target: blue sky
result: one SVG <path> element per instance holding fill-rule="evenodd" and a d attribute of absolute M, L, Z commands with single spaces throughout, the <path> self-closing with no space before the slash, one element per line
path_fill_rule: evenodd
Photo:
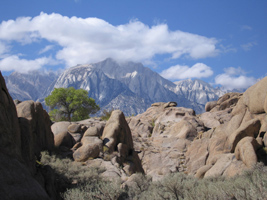
<path fill-rule="evenodd" d="M 27 72 L 31 70 L 42 69 L 58 70 L 80 64 L 99 62 L 109 57 L 119 61 L 128 61 L 141 62 L 146 66 L 159 73 L 164 77 L 172 81 L 187 79 L 201 79 L 215 85 L 221 85 L 228 89 L 245 88 L 253 84 L 259 79 L 267 75 L 267 0 L 227 0 L 223 1 L 211 0 L 117 0 L 48 0 L 44 1 L 38 0 L 1 0 L 0 5 L 0 69 L 4 75 L 8 75 L 11 71 Z"/>

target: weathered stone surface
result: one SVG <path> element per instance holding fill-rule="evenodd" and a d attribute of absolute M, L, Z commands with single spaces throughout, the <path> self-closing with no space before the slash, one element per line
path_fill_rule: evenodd
<path fill-rule="evenodd" d="M 102 135 L 104 127 L 103 125 L 97 125 L 99 126 L 89 127 L 84 134 L 84 136 L 87 136 L 85 137 L 89 136 L 96 137 L 94 136 L 99 137 Z"/>
<path fill-rule="evenodd" d="M 0 191 L 1 199 L 6 200 L 16 199 L 21 200 L 29 200 L 42 199 L 47 200 L 51 199 L 46 192 L 41 186 L 32 176 L 30 172 L 27 167 L 20 162 L 18 160 L 0 152 L 0 173 L 1 187 Z"/>
<path fill-rule="evenodd" d="M 267 145 L 267 133 L 265 133 L 263 138 L 263 142 L 266 147 Z"/>
<path fill-rule="evenodd" d="M 209 128 L 213 128 L 217 127 L 221 124 L 223 124 L 229 122 L 232 117 L 231 113 L 232 109 L 233 108 L 229 108 L 224 110 L 215 112 L 206 112 L 200 115 L 200 119 L 204 124 L 205 127 Z"/>
<path fill-rule="evenodd" d="M 68 132 L 71 133 L 80 133 L 81 131 L 81 125 L 79 124 L 72 124 L 68 126 Z"/>
<path fill-rule="evenodd" d="M 234 154 L 222 154 L 221 156 L 211 168 L 205 173 L 204 178 L 211 177 L 216 177 L 221 176 L 234 159 Z"/>
<path fill-rule="evenodd" d="M 171 129 L 170 131 L 170 135 L 174 136 L 180 139 L 189 139 L 193 140 L 197 135 L 198 133 L 196 129 L 191 123 L 186 120 L 182 120 L 179 122 L 174 124 Z"/>
<path fill-rule="evenodd" d="M 170 107 L 176 107 L 177 105 L 177 103 L 175 102 L 170 102 L 163 104 L 164 109 L 165 108 Z"/>
<path fill-rule="evenodd" d="M 195 126 L 199 126 L 203 125 L 201 121 L 200 123 L 199 120 L 196 124 L 196 118 L 194 117 L 195 113 L 194 111 L 195 110 L 178 107 L 168 107 L 170 108 L 165 108 L 163 113 L 160 114 L 154 122 L 155 126 L 153 130 L 152 136 L 157 136 L 164 133 L 178 136 L 180 132 L 180 138 L 185 138 L 190 137 L 195 134 L 197 127 Z M 184 129 L 183 131 L 179 131 L 177 130 L 183 127 Z M 179 126 L 178 129 L 175 126 Z M 179 124 L 177 123 L 182 122 Z"/>
<path fill-rule="evenodd" d="M 234 132 L 231 134 L 228 141 L 229 145 L 229 149 L 231 149 L 231 152 L 234 152 L 237 144 L 241 139 L 248 136 L 256 138 L 258 136 L 261 125 L 260 120 L 256 119 L 252 119 L 241 126 Z"/>
<path fill-rule="evenodd" d="M 127 121 L 131 130 L 132 134 L 138 137 L 146 138 L 150 136 L 152 133 L 154 127 L 153 127 L 155 122 L 152 121 L 154 120 L 148 121 L 150 120 L 144 120 L 133 118 L 128 118 Z"/>
<path fill-rule="evenodd" d="M 215 103 L 207 103 L 207 109 L 212 108 L 208 111 L 213 112 L 214 112 L 227 109 L 227 108 L 231 108 L 235 106 L 241 97 L 243 95 L 239 93 L 228 93 L 219 98 L 215 106 Z"/>
<path fill-rule="evenodd" d="M 82 133 L 70 133 L 70 134 L 74 140 L 74 143 L 80 142 L 82 138 Z"/>
<path fill-rule="evenodd" d="M 104 129 L 102 137 L 105 145 L 110 149 L 111 153 L 113 152 L 119 143 L 122 143 L 126 145 L 129 152 L 133 150 L 133 143 L 130 129 L 125 119 L 124 115 L 121 111 L 117 110 L 116 110 L 112 112 L 111 116 L 106 125 Z"/>
<path fill-rule="evenodd" d="M 65 131 L 65 132 L 60 133 L 54 136 L 55 146 L 55 147 L 59 148 L 58 147 L 64 146 L 70 148 L 72 148 L 74 144 L 75 143 L 73 138 L 69 132 Z"/>
<path fill-rule="evenodd" d="M 209 154 L 208 149 L 208 139 L 203 139 L 201 140 L 197 140 L 193 141 L 191 145 L 189 147 L 185 155 L 187 159 L 186 161 L 187 165 L 187 169 L 190 175 L 191 174 L 195 174 L 197 171 L 199 169 L 205 165 Z"/>
<path fill-rule="evenodd" d="M 56 135 L 63 132 L 67 132 L 68 130 L 69 125 L 71 125 L 71 122 L 63 121 L 62 122 L 58 122 L 54 123 L 51 127 L 51 129 L 54 135 Z"/>
<path fill-rule="evenodd" d="M 21 154 L 21 142 L 19 126 L 16 109 L 12 99 L 7 90 L 4 78 L 2 76 L 1 71 L 0 73 L 0 109 L 0 140 L 1 152 L 5 151 L 4 152 L 4 153 L 12 156 L 20 156 Z"/>
<path fill-rule="evenodd" d="M 247 166 L 241 161 L 239 161 L 235 159 L 233 159 L 233 160 L 224 172 L 223 175 L 224 176 L 228 177 L 232 177 L 238 175 L 247 170 L 248 170 Z"/>
<path fill-rule="evenodd" d="M 33 178 L 32 173 L 33 169 L 28 167 L 29 165 L 28 160 L 23 160 L 24 157 L 30 158 L 27 151 L 35 152 L 35 150 L 24 146 L 24 144 L 29 144 L 33 145 L 30 139 L 24 138 L 31 135 L 31 133 L 27 132 L 29 134 L 21 137 L 20 132 L 20 128 L 15 105 L 6 88 L 5 82 L 0 71 L 0 74 L 0 118 L 0 176 L 1 184 L 0 195 L 1 199 L 5 200 L 16 199 L 26 200 L 41 199 L 55 199 L 49 197 L 46 192 L 37 181 Z M 29 124 L 21 131 L 28 130 Z M 22 125 L 25 121 L 29 122 L 25 119 L 22 119 Z M 35 130 L 39 129 L 37 126 Z"/>
<path fill-rule="evenodd" d="M 20 121 L 20 126 L 23 127 L 29 126 L 24 132 L 24 128 L 22 128 L 21 134 L 22 140 L 30 145 L 34 151 L 34 155 L 38 158 L 40 154 L 41 151 L 47 150 L 52 151 L 54 147 L 54 136 L 51 130 L 51 122 L 47 113 L 43 108 L 40 102 L 29 101 L 26 101 L 19 103 L 16 108 L 17 109 L 18 117 L 22 119 Z M 29 141 L 26 142 L 26 137 Z M 34 156 L 32 159 L 35 160 Z"/>
<path fill-rule="evenodd" d="M 196 178 L 203 178 L 205 174 L 213 165 L 205 165 L 203 166 L 197 170 L 196 174 L 195 175 Z"/>
<path fill-rule="evenodd" d="M 242 160 L 245 165 L 249 168 L 251 168 L 255 166 L 258 160 L 257 157 L 256 152 L 261 146 L 254 137 L 245 137 L 239 141 L 235 149 L 235 156 L 237 160 Z"/>
<path fill-rule="evenodd" d="M 89 137 L 85 139 L 87 140 L 83 140 L 83 145 L 74 152 L 73 157 L 75 161 L 79 161 L 80 162 L 85 161 L 89 159 L 93 159 L 98 157 L 100 152 L 101 152 L 103 147 L 102 144 L 102 140 L 101 140 L 97 137 Z"/>
<path fill-rule="evenodd" d="M 214 108 L 217 104 L 217 101 L 210 101 L 212 102 L 207 102 L 205 106 L 205 111 L 208 112 Z"/>
<path fill-rule="evenodd" d="M 265 104 L 267 93 L 267 77 L 264 78 L 249 88 L 247 89 L 243 96 L 244 96 L 244 101 L 245 105 L 247 105 L 250 112 L 254 114 L 257 114 L 265 112 Z"/>

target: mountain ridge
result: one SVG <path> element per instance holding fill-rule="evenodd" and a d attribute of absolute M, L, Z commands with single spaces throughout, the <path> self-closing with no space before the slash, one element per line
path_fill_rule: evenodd
<path fill-rule="evenodd" d="M 217 100 L 224 92 L 214 88 L 209 84 L 200 80 L 185 80 L 174 83 L 162 77 L 157 73 L 146 67 L 144 67 L 142 63 L 126 62 L 119 63 L 109 58 L 103 61 L 91 64 L 77 65 L 65 70 L 58 76 L 51 74 L 44 74 L 36 72 L 27 74 L 22 74 L 15 72 L 6 78 L 8 87 L 13 99 L 26 100 L 30 99 L 44 103 L 44 98 L 50 94 L 54 88 L 65 87 L 74 87 L 75 89 L 82 88 L 88 91 L 90 97 L 94 98 L 101 108 L 109 110 L 114 109 L 121 109 L 126 115 L 139 114 L 145 111 L 152 103 L 159 102 L 166 102 L 173 101 L 177 102 L 179 107 L 186 107 L 194 109 L 198 113 L 204 112 L 205 102 Z M 38 91 L 33 95 L 29 95 L 34 91 Z M 39 83 L 42 80 L 47 83 Z M 38 81 L 31 81 L 33 80 L 40 80 Z"/>

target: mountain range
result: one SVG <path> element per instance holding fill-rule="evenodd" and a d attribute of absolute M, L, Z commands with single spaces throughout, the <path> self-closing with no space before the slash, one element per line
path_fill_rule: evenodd
<path fill-rule="evenodd" d="M 83 65 L 79 65 L 69 68 L 64 71 L 59 76 L 52 72 L 46 73 L 35 71 L 26 74 L 15 72 L 8 76 L 4 77 L 6 80 L 7 87 L 13 99 L 18 99 L 22 101 L 31 99 L 35 101 L 41 101 L 44 105 L 44 98 L 50 94 L 54 88 L 67 87 L 81 88 L 87 90 L 90 97 L 94 98 L 101 108 L 101 110 L 105 109 L 109 110 L 113 108 L 122 110 L 126 115 L 139 114 L 145 111 L 153 102 L 163 102 L 176 101 L 179 107 L 185 107 L 194 109 L 198 113 L 203 113 L 206 102 L 216 100 L 225 93 L 218 88 L 214 88 L 209 84 L 200 80 L 185 80 L 177 82 L 172 82 L 162 77 L 157 73 L 139 63 L 129 62 L 120 63 L 110 58 L 97 63 Z"/>

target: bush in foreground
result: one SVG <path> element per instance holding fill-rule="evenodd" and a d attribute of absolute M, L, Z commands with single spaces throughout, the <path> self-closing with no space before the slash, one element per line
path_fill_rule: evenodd
<path fill-rule="evenodd" d="M 176 199 L 177 200 L 183 199 L 188 200 L 201 200 L 205 199 L 215 200 L 213 199 L 222 200 L 266 200 L 267 194 L 267 167 L 260 164 L 253 170 L 245 172 L 241 175 L 230 178 L 221 177 L 217 178 L 196 179 L 196 178 L 180 173 L 170 174 L 160 181 L 156 182 L 152 182 L 150 177 L 142 174 L 137 174 L 132 178 L 132 182 L 122 189 L 120 181 L 110 181 L 105 179 L 100 176 L 104 169 L 89 167 L 81 163 L 75 162 L 69 159 L 63 159 L 53 155 L 51 156 L 47 153 L 42 153 L 42 163 L 50 165 L 54 170 L 57 176 L 56 178 L 58 187 L 57 189 L 61 194 L 62 197 L 67 200 L 84 199 L 108 199 L 113 200 L 117 199 L 142 200 L 148 199 L 159 200 L 163 199 L 168 200 Z"/>

